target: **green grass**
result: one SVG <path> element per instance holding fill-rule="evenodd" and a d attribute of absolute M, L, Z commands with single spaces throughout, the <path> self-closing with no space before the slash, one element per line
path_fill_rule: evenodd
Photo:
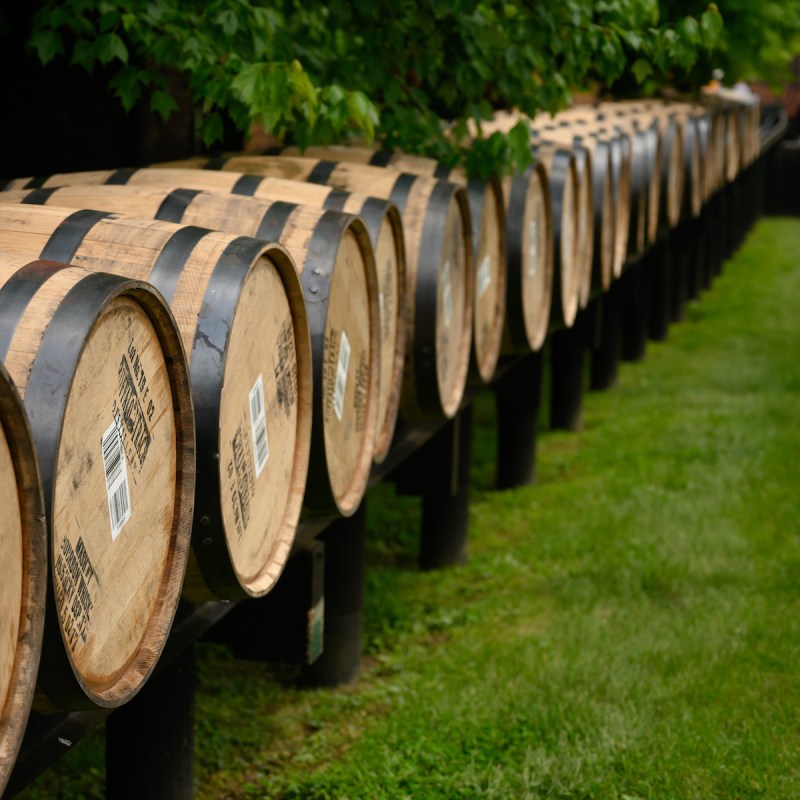
<path fill-rule="evenodd" d="M 545 798 L 642 800 L 800 797 L 800 303 L 800 220 L 762 220 L 715 286 L 640 364 L 623 366 L 619 387 L 587 397 L 581 434 L 544 433 L 539 442 L 537 486 L 494 493 L 494 409 L 488 396 L 477 402 L 470 563 L 458 569 L 424 574 L 413 568 L 419 519 L 417 502 L 395 497 L 390 486 L 380 486 L 370 498 L 364 673 L 358 685 L 339 690 L 294 689 L 290 672 L 232 660 L 225 647 L 202 646 L 198 702 L 196 796 L 202 800 L 243 797 L 318 800 L 325 798 Z M 102 741 L 97 735 L 51 772 L 25 797 L 102 797 Z"/>

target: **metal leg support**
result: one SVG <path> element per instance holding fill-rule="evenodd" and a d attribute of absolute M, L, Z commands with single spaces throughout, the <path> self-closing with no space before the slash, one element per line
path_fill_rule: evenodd
<path fill-rule="evenodd" d="M 649 280 L 650 252 L 648 252 L 622 276 L 622 357 L 624 361 L 633 362 L 641 360 L 646 352 L 648 324 L 647 320 L 649 304 Z"/>
<path fill-rule="evenodd" d="M 316 661 L 304 669 L 303 683 L 316 686 L 333 686 L 351 683 L 356 680 L 360 672 L 362 645 L 365 562 L 366 501 L 365 499 L 353 516 L 335 521 L 319 537 L 325 544 L 324 593 L 324 619 L 323 652 Z"/>
<path fill-rule="evenodd" d="M 193 644 L 159 673 L 149 680 L 145 690 L 109 716 L 106 725 L 106 795 L 109 800 L 140 800 L 144 798 L 169 798 L 173 800 L 191 800 L 193 792 L 195 682 L 195 653 Z"/>
<path fill-rule="evenodd" d="M 673 283 L 675 276 L 672 268 L 669 236 L 664 236 L 652 249 L 649 268 L 651 277 L 651 283 L 649 325 L 648 333 L 651 340 L 656 341 L 662 341 L 667 338 L 671 313 Z"/>
<path fill-rule="evenodd" d="M 544 359 L 542 350 L 530 355 L 512 368 L 495 387 L 498 431 L 498 448 L 496 488 L 507 489 L 528 485 L 535 481 L 537 427 L 541 396 L 542 376 Z"/>
<path fill-rule="evenodd" d="M 619 365 L 622 355 L 621 284 L 616 280 L 602 297 L 600 308 L 600 334 L 597 346 L 592 349 L 591 358 L 590 383 L 590 390 L 603 390 L 611 387 L 616 384 L 618 377 Z"/>

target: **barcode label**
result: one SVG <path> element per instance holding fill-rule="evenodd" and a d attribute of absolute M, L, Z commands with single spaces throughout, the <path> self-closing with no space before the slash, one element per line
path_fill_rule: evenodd
<path fill-rule="evenodd" d="M 536 276 L 538 264 L 538 223 L 535 221 L 531 221 L 529 227 L 529 252 L 528 275 L 531 279 Z"/>
<path fill-rule="evenodd" d="M 333 405 L 337 417 L 341 422 L 343 410 L 343 405 L 347 379 L 351 348 L 345 332 L 343 331 L 341 337 L 339 349 Z"/>
<path fill-rule="evenodd" d="M 492 280 L 491 275 L 491 256 L 487 253 L 482 260 L 479 267 L 477 279 L 478 289 L 478 298 L 481 299 L 491 284 Z"/>
<path fill-rule="evenodd" d="M 441 279 L 442 287 L 442 301 L 445 326 L 449 326 L 452 318 L 452 297 L 451 276 L 450 261 L 447 260 L 442 271 Z"/>
<path fill-rule="evenodd" d="M 124 526 L 131 517 L 131 506 L 122 434 L 115 420 L 104 433 L 101 441 L 102 455 L 111 527 L 112 541 L 115 541 Z"/>
<path fill-rule="evenodd" d="M 250 392 L 249 397 L 253 454 L 257 479 L 259 477 L 269 457 L 269 447 L 267 433 L 265 410 L 263 382 L 262 375 L 260 374 Z"/>

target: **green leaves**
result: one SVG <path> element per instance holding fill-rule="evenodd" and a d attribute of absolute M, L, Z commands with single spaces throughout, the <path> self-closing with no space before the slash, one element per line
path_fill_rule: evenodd
<path fill-rule="evenodd" d="M 224 131 L 224 127 L 222 117 L 219 112 L 213 112 L 203 118 L 201 124 L 201 133 L 204 145 L 208 148 L 223 139 Z"/>
<path fill-rule="evenodd" d="M 348 104 L 353 120 L 357 127 L 363 130 L 368 141 L 372 141 L 374 137 L 375 129 L 379 122 L 379 114 L 377 109 L 365 94 L 359 91 L 356 91 L 348 94 Z"/>
<path fill-rule="evenodd" d="M 61 56 L 92 72 L 99 64 L 112 71 L 110 87 L 127 110 L 148 95 L 151 109 L 166 120 L 176 106 L 163 76 L 168 73 L 182 75 L 197 107 L 202 109 L 201 132 L 206 146 L 220 140 L 231 122 L 246 136 L 255 120 L 276 135 L 302 145 L 340 141 L 354 134 L 369 141 L 378 136 L 388 146 L 467 165 L 479 174 L 525 167 L 531 155 L 524 130 L 484 137 L 479 126 L 498 108 L 514 107 L 530 115 L 565 107 L 574 88 L 594 84 L 609 86 L 629 76 L 649 87 L 671 79 L 676 69 L 687 71 L 699 55 L 718 42 L 723 21 L 713 4 L 698 18 L 685 15 L 670 21 L 657 0 L 425 0 L 404 4 L 382 0 L 330 0 L 298 4 L 293 0 L 56 0 L 43 0 L 29 42 L 44 65 Z M 463 140 L 469 122 L 477 126 L 477 142 L 472 151 Z"/>
<path fill-rule="evenodd" d="M 634 62 L 631 68 L 637 82 L 640 84 L 644 83 L 645 79 L 653 74 L 653 68 L 649 62 L 640 58 Z"/>
<path fill-rule="evenodd" d="M 98 38 L 94 47 L 97 60 L 103 64 L 107 64 L 116 58 L 124 64 L 128 63 L 128 49 L 120 37 L 114 33 L 110 33 Z"/>
<path fill-rule="evenodd" d="M 702 15 L 700 25 L 702 32 L 704 43 L 708 48 L 713 48 L 718 44 L 723 30 L 723 20 L 716 5 L 712 3 Z"/>
<path fill-rule="evenodd" d="M 289 63 L 272 62 L 247 65 L 231 80 L 231 93 L 246 109 L 252 119 L 257 119 L 265 129 L 277 134 L 290 134 L 304 146 L 316 141 L 335 141 L 351 130 L 360 131 L 368 140 L 372 140 L 379 119 L 377 109 L 363 92 L 348 90 L 335 83 L 319 89 L 296 58 Z"/>
<path fill-rule="evenodd" d="M 232 37 L 239 31 L 239 22 L 234 12 L 230 9 L 225 9 L 216 16 L 216 23 L 222 30 L 225 36 Z"/>
<path fill-rule="evenodd" d="M 127 66 L 117 72 L 111 80 L 109 86 L 120 100 L 126 112 L 130 111 L 140 99 L 142 95 L 142 85 L 147 82 L 146 76 L 133 67 Z"/>
<path fill-rule="evenodd" d="M 508 145 L 510 149 L 511 162 L 520 170 L 532 162 L 531 148 L 530 144 L 531 138 L 530 126 L 527 122 L 521 121 L 511 129 L 507 136 Z"/>
<path fill-rule="evenodd" d="M 171 95 L 161 90 L 157 90 L 152 93 L 150 100 L 150 106 L 153 111 L 159 114 L 162 120 L 166 122 L 173 111 L 177 110 L 177 105 Z"/>
<path fill-rule="evenodd" d="M 686 17 L 678 22 L 676 28 L 680 37 L 684 39 L 687 43 L 694 44 L 698 44 L 702 41 L 700 26 L 693 17 Z"/>
<path fill-rule="evenodd" d="M 99 65 L 115 67 L 109 86 L 128 111 L 148 93 L 151 110 L 166 121 L 177 106 L 163 77 L 165 69 L 183 74 L 197 105 L 202 108 L 201 133 L 207 147 L 223 139 L 226 115 L 246 134 L 255 119 L 276 133 L 301 132 L 308 142 L 322 134 L 331 139 L 355 129 L 371 140 L 378 124 L 378 110 L 363 91 L 310 77 L 287 43 L 286 11 L 279 6 L 263 7 L 258 0 L 217 0 L 206 4 L 176 0 L 46 0 L 37 17 L 29 43 L 44 65 L 67 53 L 64 36 L 70 41 L 69 62 L 91 72 Z M 340 38 L 342 55 L 346 55 L 349 37 Z"/>
<path fill-rule="evenodd" d="M 64 54 L 64 48 L 62 38 L 58 31 L 48 28 L 44 28 L 33 33 L 29 40 L 29 44 L 36 52 L 39 59 L 43 65 L 47 65 L 55 56 Z"/>

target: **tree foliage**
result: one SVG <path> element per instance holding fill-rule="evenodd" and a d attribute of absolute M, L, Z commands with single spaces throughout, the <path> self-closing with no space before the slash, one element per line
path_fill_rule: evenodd
<path fill-rule="evenodd" d="M 722 9 L 726 23 L 720 35 L 717 50 L 712 54 L 702 52 L 690 75 L 690 80 L 695 82 L 714 68 L 724 69 L 726 83 L 738 80 L 760 80 L 778 86 L 792 80 L 789 68 L 790 61 L 800 53 L 800 0 L 725 0 Z M 665 18 L 677 19 L 688 14 L 697 14 L 702 5 L 702 0 L 661 0 Z"/>
<path fill-rule="evenodd" d="M 167 69 L 183 75 L 202 116 L 202 135 L 207 146 L 221 140 L 226 120 L 246 133 L 254 120 L 278 136 L 302 145 L 340 141 L 352 133 L 370 141 L 377 135 L 386 146 L 432 155 L 453 164 L 465 160 L 473 172 L 524 165 L 531 158 L 526 129 L 484 137 L 479 125 L 498 107 L 516 107 L 528 114 L 557 110 L 569 103 L 571 90 L 598 81 L 608 85 L 629 75 L 637 84 L 674 80 L 676 72 L 686 73 L 719 40 L 722 22 L 715 5 L 664 21 L 657 0 L 334 0 L 324 3 L 289 0 L 82 0 L 45 0 L 35 19 L 30 41 L 43 64 L 59 57 L 88 70 L 104 65 L 114 68 L 110 87 L 128 109 L 147 91 L 153 111 L 167 118 L 175 105 L 164 76 Z M 477 126 L 478 140 L 472 149 L 458 146 L 470 126 Z"/>

